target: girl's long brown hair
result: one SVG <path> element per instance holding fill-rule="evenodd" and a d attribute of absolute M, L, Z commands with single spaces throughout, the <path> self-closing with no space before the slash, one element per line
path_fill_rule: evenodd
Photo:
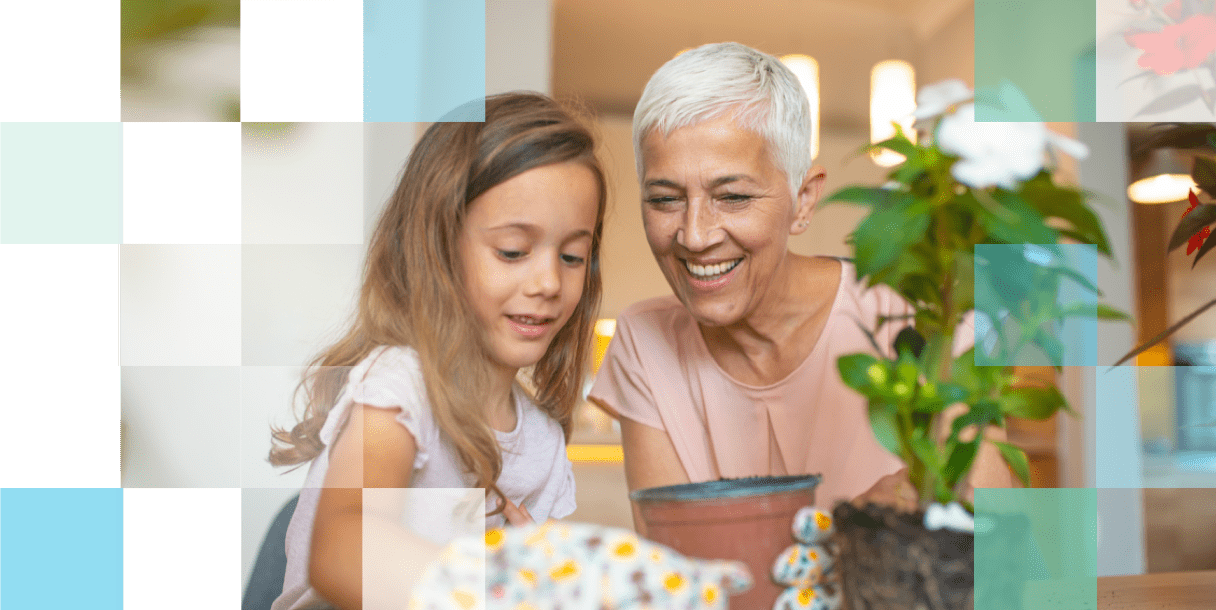
<path fill-rule="evenodd" d="M 268 461 L 277 466 L 299 464 L 313 459 L 325 448 L 318 434 L 346 382 L 350 370 L 379 346 L 409 346 L 417 351 L 433 418 L 478 486 L 504 497 L 495 484 L 502 470 L 502 454 L 485 414 L 491 373 L 481 328 L 466 299 L 458 243 L 469 204 L 492 187 L 533 168 L 570 161 L 582 163 L 594 172 L 598 183 L 598 209 L 582 297 L 575 311 L 532 370 L 530 381 L 537 406 L 560 423 L 569 442 L 573 406 L 579 397 L 592 343 L 592 331 L 601 295 L 600 248 L 607 195 L 605 178 L 594 151 L 595 141 L 586 123 L 552 99 L 537 93 L 511 93 L 486 97 L 484 123 L 444 122 L 432 124 L 412 151 L 399 183 L 381 216 L 369 246 L 355 320 L 344 336 L 312 361 L 296 391 L 305 393 L 305 413 L 291 430 L 272 428 L 273 442 Z M 502 511 L 501 502 L 491 515 Z"/>

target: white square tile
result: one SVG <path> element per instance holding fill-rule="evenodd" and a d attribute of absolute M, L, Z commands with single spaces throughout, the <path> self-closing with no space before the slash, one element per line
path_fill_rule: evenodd
<path fill-rule="evenodd" d="M 123 491 L 123 607 L 127 610 L 161 610 L 165 608 L 209 610 L 240 607 L 242 594 L 241 569 L 241 489 L 128 489 Z"/>
<path fill-rule="evenodd" d="M 241 7 L 241 69 L 242 121 L 363 121 L 363 3 L 344 0 L 312 0 L 305 2 L 274 0 L 243 0 Z"/>
<path fill-rule="evenodd" d="M 247 245 L 243 247 L 242 328 L 243 363 L 248 366 L 302 366 L 344 334 L 356 304 L 364 253 L 363 247 L 358 245 Z"/>
<path fill-rule="evenodd" d="M 308 469 L 308 463 L 291 471 L 292 466 L 274 467 L 267 461 L 272 446 L 271 433 L 272 426 L 290 431 L 298 422 L 297 415 L 303 411 L 303 392 L 300 396 L 300 407 L 293 407 L 293 396 L 302 376 L 304 367 L 246 366 L 241 369 L 241 393 L 242 397 L 241 426 L 241 487 L 245 489 L 258 488 L 299 488 L 303 486 Z"/>
<path fill-rule="evenodd" d="M 240 487 L 240 430 L 241 380 L 240 367 L 225 367 L 127 366 L 122 368 L 123 487 L 166 487 L 185 488 Z"/>
<path fill-rule="evenodd" d="M 359 244 L 363 242 L 364 132 L 362 123 L 302 123 L 286 125 L 258 123 L 244 123 L 243 128 L 242 160 L 243 238 L 244 244 Z"/>
<path fill-rule="evenodd" d="M 241 364 L 241 247 L 236 245 L 122 245 L 121 362 L 124 366 L 236 366 Z"/>
<path fill-rule="evenodd" d="M 241 239 L 241 127 L 240 123 L 129 123 L 123 123 L 123 242 L 129 244 L 239 244 Z"/>

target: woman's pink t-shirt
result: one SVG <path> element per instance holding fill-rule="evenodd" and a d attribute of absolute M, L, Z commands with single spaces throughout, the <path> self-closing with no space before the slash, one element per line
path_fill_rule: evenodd
<path fill-rule="evenodd" d="M 728 375 L 711 356 L 696 321 L 674 296 L 652 299 L 632 305 L 617 319 L 617 328 L 589 396 L 617 416 L 666 431 L 691 482 L 750 476 L 822 473 L 823 478 L 816 492 L 816 503 L 827 508 L 865 492 L 881 477 L 898 471 L 903 464 L 872 435 L 865 398 L 841 382 L 836 359 L 846 354 L 875 351 L 857 321 L 872 329 L 879 315 L 905 315 L 912 310 L 893 290 L 881 285 L 868 290 L 856 282 L 853 264 L 841 260 L 841 278 L 829 318 L 817 342 L 803 363 L 783 380 L 763 387 L 740 383 Z M 955 354 L 968 350 L 974 341 L 974 327 L 970 313 L 956 333 Z M 895 336 L 909 322 L 898 321 L 886 324 L 874 337 L 885 350 L 890 350 Z"/>

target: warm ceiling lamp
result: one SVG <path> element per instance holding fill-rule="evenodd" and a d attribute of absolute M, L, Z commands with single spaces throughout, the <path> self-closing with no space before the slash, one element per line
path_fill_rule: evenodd
<path fill-rule="evenodd" d="M 1128 198 L 1135 202 L 1145 204 L 1163 204 L 1187 199 L 1189 191 L 1197 186 L 1174 150 L 1162 148 L 1153 150 L 1144 160 L 1140 162 L 1134 176 L 1139 178 L 1127 188 Z"/>
<path fill-rule="evenodd" d="M 881 142 L 895 136 L 896 132 L 893 123 L 898 123 L 909 138 L 915 143 L 916 135 L 912 127 L 915 108 L 915 76 L 913 67 L 907 61 L 897 60 L 888 60 L 877 63 L 872 70 L 870 108 L 871 143 Z M 904 156 L 889 150 L 871 151 L 871 157 L 878 166 L 891 167 L 904 161 Z"/>
<path fill-rule="evenodd" d="M 798 54 L 792 54 L 781 57 L 781 61 L 795 74 L 807 94 L 810 106 L 812 127 L 811 150 L 812 161 L 817 157 L 819 149 L 820 106 L 819 85 L 819 71 L 817 61 L 809 56 Z"/>

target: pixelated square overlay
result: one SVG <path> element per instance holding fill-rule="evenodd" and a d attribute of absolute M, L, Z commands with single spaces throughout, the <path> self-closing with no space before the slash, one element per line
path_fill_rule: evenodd
<path fill-rule="evenodd" d="M 244 244 L 363 244 L 365 159 L 363 123 L 242 123 L 241 163 L 241 236 Z"/>
<path fill-rule="evenodd" d="M 0 488 L 0 533 L 0 606 L 7 608 L 95 608 L 107 610 L 123 610 L 124 512 L 123 490 L 115 488 Z"/>
<path fill-rule="evenodd" d="M 1004 81 L 1009 81 L 1023 91 L 1040 116 L 1034 116 L 1030 108 L 1010 114 L 995 111 L 982 105 L 976 107 L 975 121 L 1091 122 L 1096 120 L 1095 65 L 1095 31 L 1096 7 L 1094 2 L 1059 2 L 1055 0 L 1024 0 L 1020 2 L 1001 0 L 975 0 L 975 49 L 974 84 L 977 91 L 996 88 Z"/>
<path fill-rule="evenodd" d="M 120 370 L 118 360 L 119 272 L 118 245 L 0 245 L 0 344 L 0 382 L 6 438 L 0 445 L 0 463 L 10 465 L 0 469 L 0 487 L 118 487 Z"/>
<path fill-rule="evenodd" d="M 121 363 L 125 366 L 240 366 L 241 360 L 241 245 L 122 245 L 121 250 Z"/>
<path fill-rule="evenodd" d="M 240 423 L 241 487 L 245 489 L 267 488 L 293 488 L 297 491 L 304 486 L 309 462 L 280 466 L 272 465 L 268 460 L 272 447 L 272 431 L 276 429 L 289 432 L 300 422 L 308 403 L 306 393 L 296 391 L 303 378 L 305 368 L 302 364 L 298 366 L 241 366 L 241 402 Z M 345 379 L 350 367 L 324 367 L 339 370 L 340 379 Z"/>
<path fill-rule="evenodd" d="M 400 570 L 406 570 L 414 584 L 443 582 L 444 593 L 471 599 L 485 595 L 485 520 L 486 506 L 484 489 L 413 488 L 407 489 L 363 488 L 363 592 L 365 603 L 374 600 L 386 607 L 405 607 L 412 592 L 401 587 Z M 406 546 L 420 549 L 418 553 L 404 554 L 400 550 Z"/>
<path fill-rule="evenodd" d="M 121 564 L 124 610 L 157 610 L 165 608 L 168 600 L 180 600 L 169 604 L 178 607 L 219 608 L 239 608 L 242 588 L 240 567 L 241 519 L 241 489 L 127 489 L 122 491 L 123 542 L 124 552 Z"/>
<path fill-rule="evenodd" d="M 977 244 L 975 251 L 975 365 L 980 366 L 1096 366 L 1097 340 L 1097 260 L 1095 246 L 1072 244 Z"/>
<path fill-rule="evenodd" d="M 122 371 L 122 487 L 128 488 L 240 488 L 241 373 L 238 367 L 127 366 Z"/>
<path fill-rule="evenodd" d="M 241 126 L 237 123 L 123 123 L 123 244 L 241 244 Z"/>
<path fill-rule="evenodd" d="M 282 593 L 283 583 L 274 581 L 284 576 L 279 571 L 286 560 L 285 549 L 286 531 L 295 511 L 301 490 L 299 486 L 285 487 L 278 488 L 240 489 L 240 538 L 240 589 L 244 591 L 244 602 L 258 608 L 267 607 Z"/>
<path fill-rule="evenodd" d="M 975 490 L 975 607 L 1008 610 L 1039 608 L 1094 608 L 1096 603 L 1097 549 L 1097 494 L 1095 489 L 998 489 L 983 488 Z"/>
<path fill-rule="evenodd" d="M 485 0 L 365 0 L 363 26 L 363 120 L 374 122 L 430 122 L 444 120 L 484 122 L 484 104 L 480 102 L 466 106 L 460 118 L 447 117 L 453 109 L 485 97 Z"/>
<path fill-rule="evenodd" d="M 244 0 L 241 4 L 241 58 L 240 63 L 241 119 L 247 121 L 306 121 L 310 122 L 341 121 L 357 122 L 363 120 L 363 12 L 361 3 L 344 0 L 311 0 L 307 2 L 284 2 L 277 0 Z"/>
<path fill-rule="evenodd" d="M 119 244 L 122 236 L 122 123 L 58 123 L 6 123 L 0 126 L 0 217 L 0 244 Z"/>
<path fill-rule="evenodd" d="M 243 364 L 255 366 L 300 366 L 310 361 L 322 349 L 340 338 L 352 319 L 360 287 L 360 271 L 365 253 L 362 245 L 246 245 L 242 247 L 242 336 Z"/>
<path fill-rule="evenodd" d="M 5 93 L 0 97 L 0 119 L 7 121 L 118 121 L 120 114 L 120 2 L 116 0 L 100 2 L 96 0 L 64 0 L 60 2 L 5 2 L 0 8 L 0 58 L 0 79 Z"/>

